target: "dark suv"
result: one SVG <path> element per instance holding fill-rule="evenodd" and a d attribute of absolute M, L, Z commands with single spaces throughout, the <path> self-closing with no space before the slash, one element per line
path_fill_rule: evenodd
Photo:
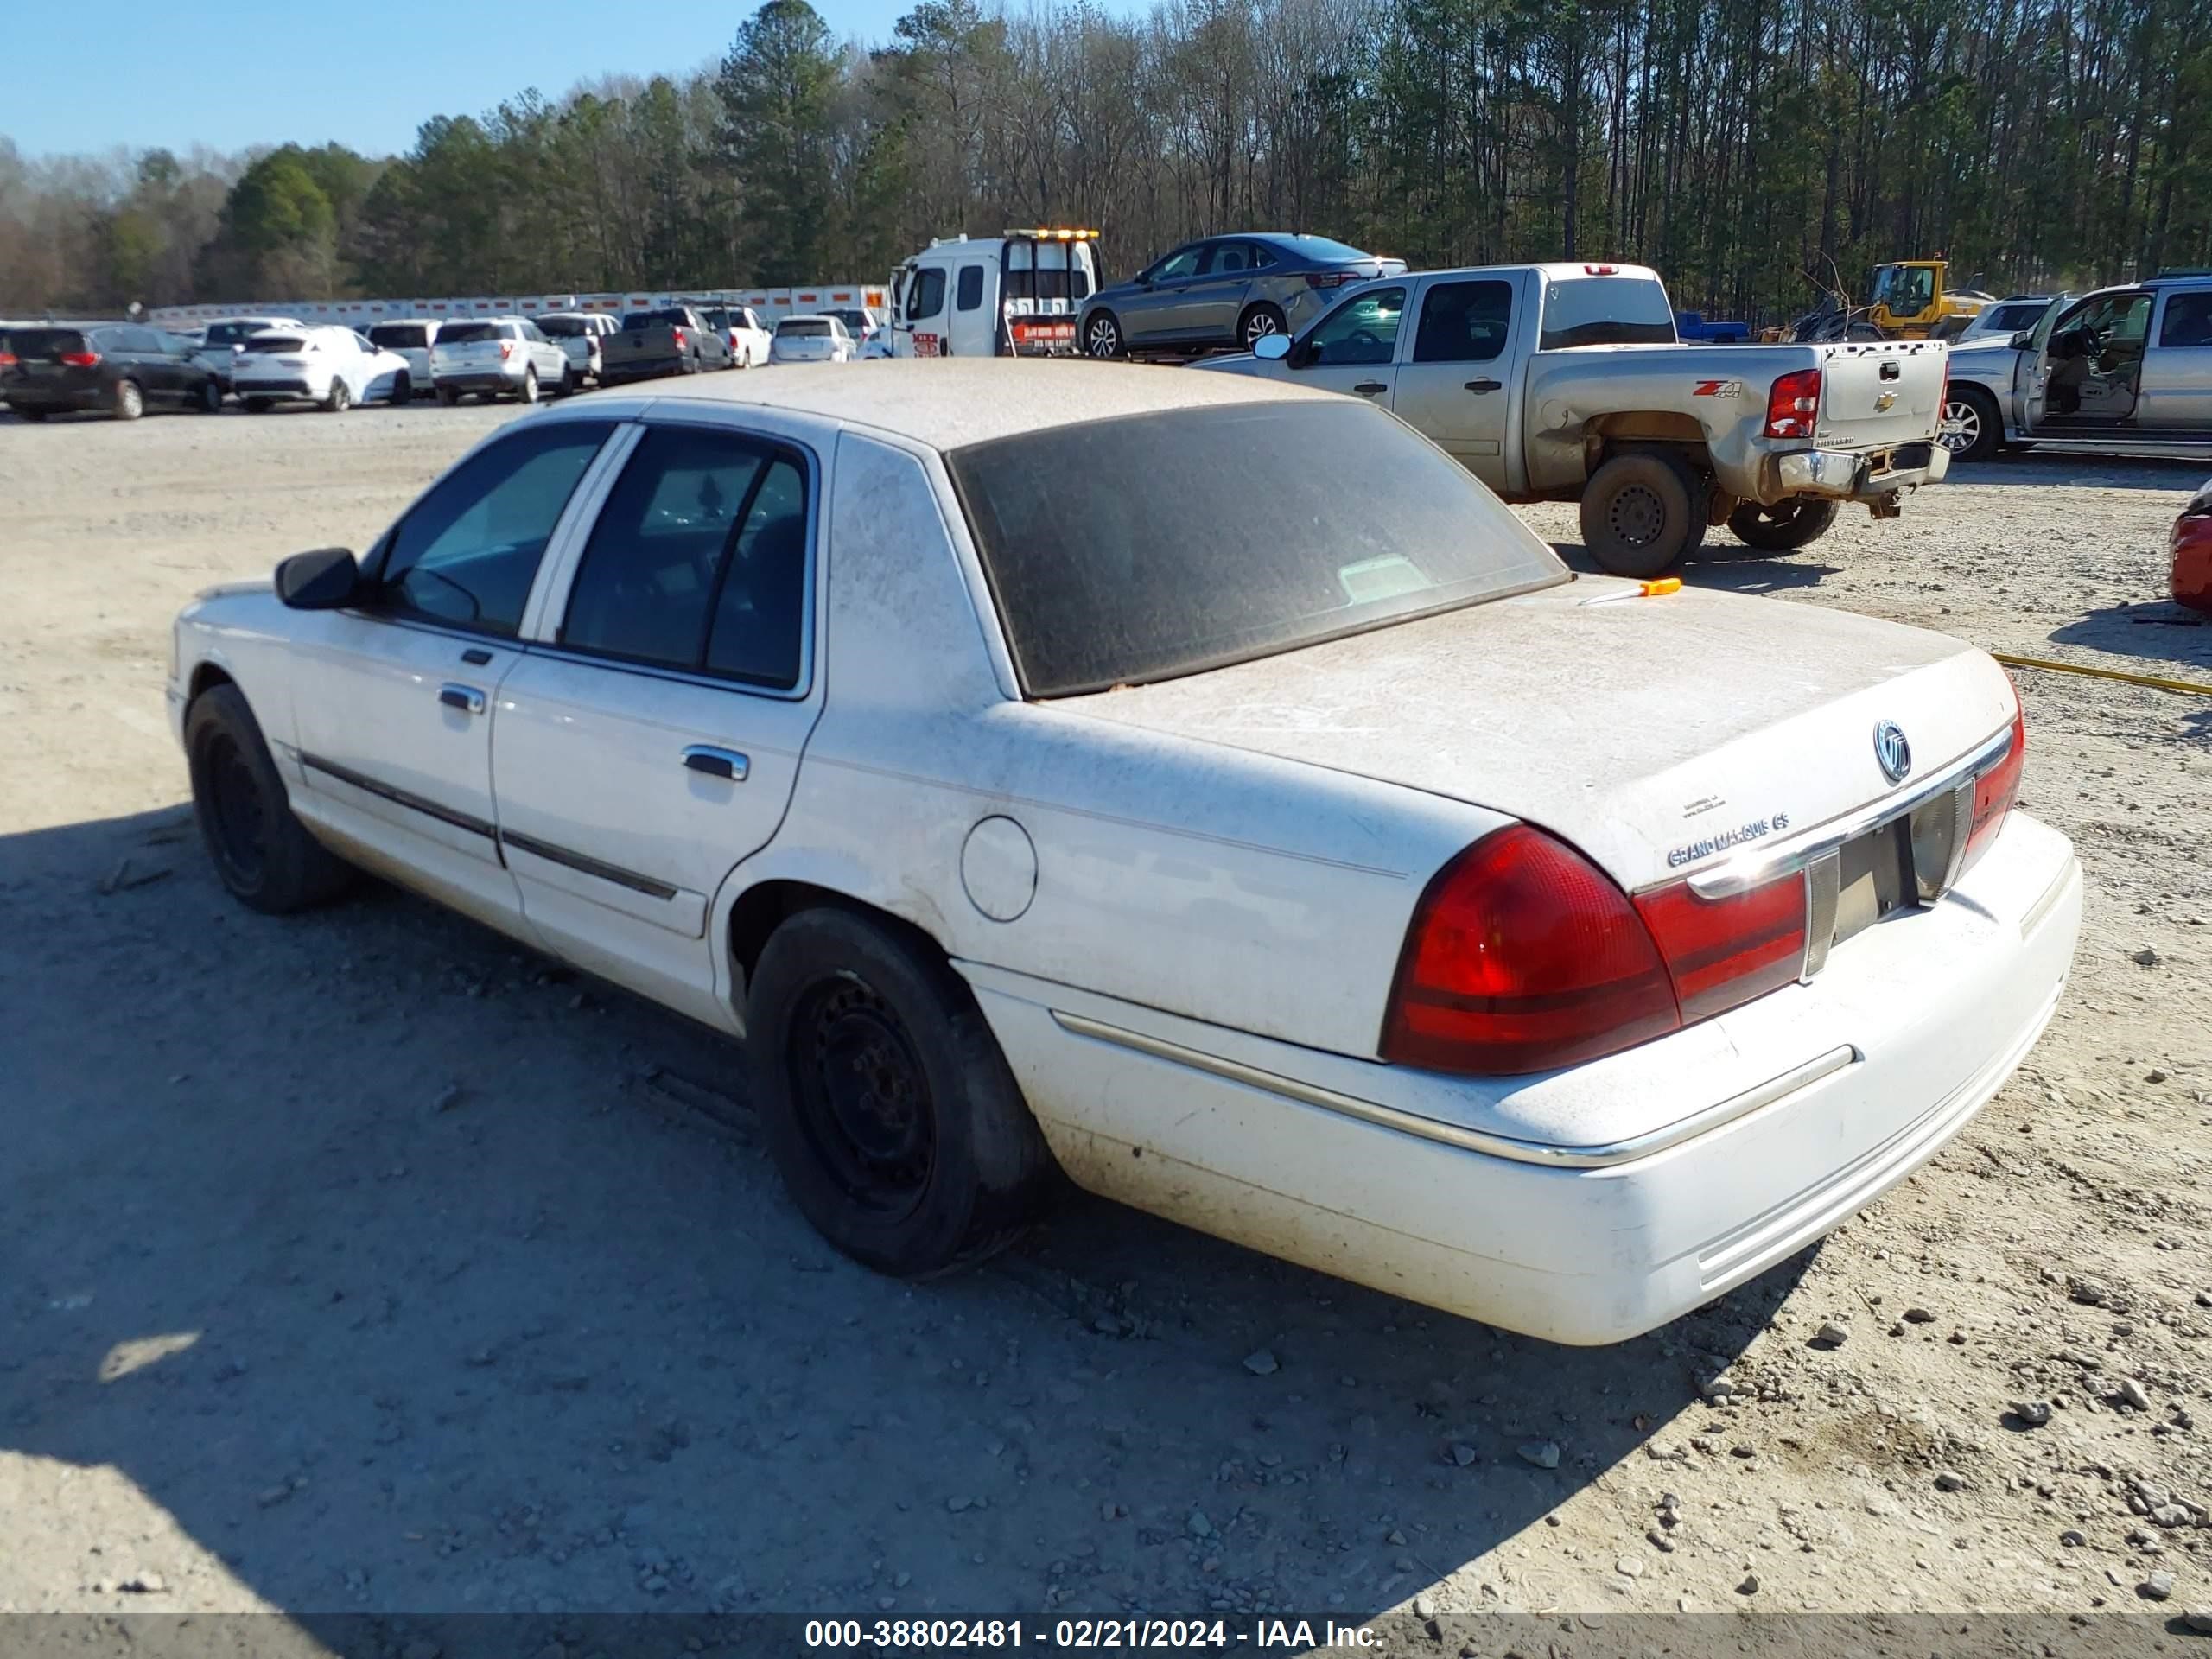
<path fill-rule="evenodd" d="M 216 373 L 193 360 L 194 342 L 146 326 L 125 324 L 12 326 L 0 340 L 0 400 L 26 420 L 39 421 L 55 412 L 99 411 L 129 421 L 155 407 L 185 408 L 215 413 L 222 407 L 222 390 Z"/>
<path fill-rule="evenodd" d="M 1154 352 L 1189 353 L 1223 348 L 1245 350 L 1266 334 L 1296 333 L 1332 303 L 1344 286 L 1406 271 L 1403 260 L 1383 258 L 1319 236 L 1260 232 L 1211 237 L 1178 247 L 1127 281 L 1101 289 L 1084 305 L 1078 336 L 1084 353 L 1100 359 Z"/>

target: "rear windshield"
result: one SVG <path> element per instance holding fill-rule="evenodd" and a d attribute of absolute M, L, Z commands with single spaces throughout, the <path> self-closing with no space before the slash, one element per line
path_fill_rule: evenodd
<path fill-rule="evenodd" d="M 1373 262 L 1376 256 L 1332 239 L 1316 236 L 1300 235 L 1282 238 L 1299 253 L 1314 261 L 1348 263 Z"/>
<path fill-rule="evenodd" d="M 640 330 L 666 326 L 688 327 L 691 319 L 681 309 L 668 308 L 635 313 L 624 316 L 622 326 L 626 330 Z"/>
<path fill-rule="evenodd" d="M 54 360 L 66 354 L 82 353 L 86 348 L 85 334 L 78 330 L 35 327 L 10 330 L 8 334 L 10 348 L 19 359 Z"/>
<path fill-rule="evenodd" d="M 241 343 L 269 324 L 251 321 L 226 321 L 211 324 L 207 329 L 204 339 L 207 346 L 226 346 Z"/>
<path fill-rule="evenodd" d="M 250 353 L 277 353 L 301 351 L 306 343 L 300 337 L 287 335 L 268 335 L 251 338 L 245 342 L 243 350 Z"/>
<path fill-rule="evenodd" d="M 563 338 L 584 336 L 593 330 L 589 320 L 580 317 L 550 315 L 537 318 L 538 325 L 542 332 L 550 337 Z"/>
<path fill-rule="evenodd" d="M 368 330 L 367 338 L 375 346 L 401 349 L 424 347 L 429 342 L 427 324 L 417 323 L 388 323 L 373 326 Z"/>
<path fill-rule="evenodd" d="M 794 318 L 785 320 L 779 324 L 776 333 L 779 338 L 807 337 L 824 337 L 831 335 L 830 321 L 823 318 Z"/>
<path fill-rule="evenodd" d="M 1027 693 L 1049 698 L 1167 678 L 1568 580 L 1566 566 L 1465 469 L 1382 411 L 1350 400 L 1195 408 L 1069 425 L 953 450 L 946 461 L 970 521 Z"/>
<path fill-rule="evenodd" d="M 503 331 L 499 324 L 489 321 L 463 321 L 441 325 L 435 343 L 444 345 L 501 339 Z"/>
<path fill-rule="evenodd" d="M 829 314 L 845 324 L 849 330 L 864 329 L 872 326 L 868 314 L 862 309 L 838 309 Z"/>
<path fill-rule="evenodd" d="M 1649 277 L 1592 276 L 1550 281 L 1546 285 L 1539 349 L 1545 351 L 1593 346 L 1677 343 L 1676 326 L 1662 283 Z"/>

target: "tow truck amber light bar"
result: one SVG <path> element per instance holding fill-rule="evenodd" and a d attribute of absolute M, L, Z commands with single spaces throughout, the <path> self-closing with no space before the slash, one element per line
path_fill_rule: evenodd
<path fill-rule="evenodd" d="M 1100 238 L 1102 232 L 1096 229 L 1049 227 L 1008 228 L 1001 232 L 1004 238 L 1026 238 L 1040 240 L 1073 241 L 1093 240 Z"/>

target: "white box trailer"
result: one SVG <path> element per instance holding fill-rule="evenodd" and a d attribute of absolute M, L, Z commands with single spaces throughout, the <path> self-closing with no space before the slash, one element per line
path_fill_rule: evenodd
<path fill-rule="evenodd" d="M 442 321 L 504 315 L 529 316 L 553 312 L 592 311 L 620 315 L 678 304 L 753 307 L 772 329 L 779 318 L 833 307 L 862 306 L 880 311 L 887 308 L 890 293 L 883 284 L 828 283 L 785 288 L 702 289 L 589 293 L 577 292 L 323 301 L 264 301 L 157 308 L 149 316 L 162 326 L 198 323 L 238 315 L 275 315 L 296 317 L 304 322 L 358 327 L 397 319 Z"/>

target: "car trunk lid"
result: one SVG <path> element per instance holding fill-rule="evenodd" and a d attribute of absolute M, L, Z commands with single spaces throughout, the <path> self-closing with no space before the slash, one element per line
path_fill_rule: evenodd
<path fill-rule="evenodd" d="M 2005 731 L 2016 704 L 2002 671 L 1984 653 L 1937 633 L 1807 606 L 1777 616 L 1773 601 L 1690 590 L 1645 600 L 1633 583 L 1590 579 L 1173 680 L 1067 699 L 1057 706 L 1122 723 L 1376 778 L 1508 813 L 1574 843 L 1630 892 L 1694 874 L 1745 847 L 1847 818 L 1889 796 L 1900 798 Z M 1911 768 L 1896 781 L 1885 775 L 1874 734 L 1894 722 L 1910 746 Z"/>

